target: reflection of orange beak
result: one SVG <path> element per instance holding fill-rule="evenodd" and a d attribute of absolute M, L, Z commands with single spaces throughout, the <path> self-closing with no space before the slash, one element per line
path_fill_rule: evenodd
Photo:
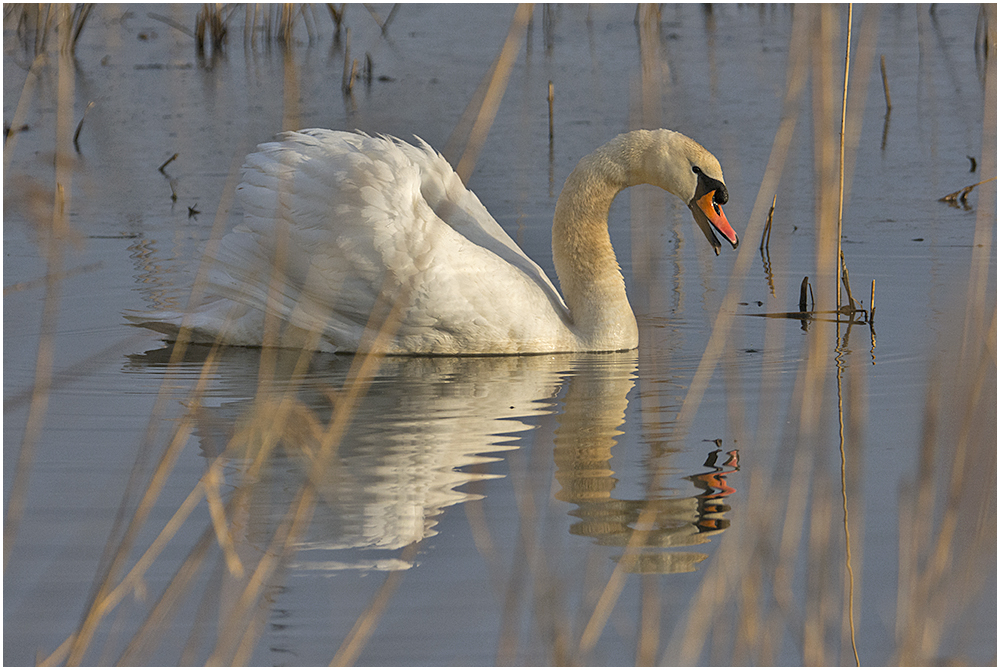
<path fill-rule="evenodd" d="M 737 247 L 739 242 L 738 237 L 734 230 L 729 223 L 722 209 L 718 204 L 714 202 L 714 196 L 715 192 L 711 191 L 698 200 L 696 204 L 699 210 L 705 215 L 712 227 L 731 243 L 734 249 Z"/>

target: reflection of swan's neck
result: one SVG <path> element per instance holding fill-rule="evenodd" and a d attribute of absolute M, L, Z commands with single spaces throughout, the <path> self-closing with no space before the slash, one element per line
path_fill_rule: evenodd
<path fill-rule="evenodd" d="M 608 214 L 612 201 L 620 191 L 643 180 L 635 177 L 637 171 L 628 169 L 642 153 L 642 147 L 637 145 L 635 132 L 620 137 L 581 160 L 569 177 L 557 202 L 553 224 L 553 259 L 563 295 L 572 317 L 575 332 L 587 350 L 618 350 L 635 348 L 638 339 L 636 322 L 627 298 L 624 282 L 608 233 Z"/>

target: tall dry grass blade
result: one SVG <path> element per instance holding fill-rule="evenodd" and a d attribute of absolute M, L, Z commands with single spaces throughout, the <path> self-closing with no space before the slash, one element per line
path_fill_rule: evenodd
<path fill-rule="evenodd" d="M 533 5 L 528 2 L 517 5 L 506 39 L 496 60 L 495 68 L 478 114 L 470 132 L 469 140 L 456 166 L 456 171 L 463 182 L 467 183 L 494 120 L 504 93 L 525 32 L 527 24 L 533 10 Z"/>
<path fill-rule="evenodd" d="M 806 81 L 806 63 L 808 28 L 803 19 L 796 15 L 791 38 L 788 80 L 782 106 L 782 117 L 775 135 L 770 156 L 743 236 L 753 238 L 761 234 L 764 223 L 764 213 L 768 206 L 765 193 L 775 193 L 785 162 L 798 118 L 798 102 Z M 713 325 L 712 332 L 676 420 L 677 434 L 683 437 L 687 432 L 722 353 L 735 312 L 721 308 Z M 738 302 L 752 257 L 752 251 L 748 252 L 745 245 L 738 254 L 732 272 L 732 278 L 722 305 L 731 305 Z"/>
<path fill-rule="evenodd" d="M 850 203 L 854 177 L 859 157 L 859 149 L 868 100 L 871 75 L 874 65 L 882 7 L 878 4 L 866 4 L 857 31 L 856 47 L 851 58 L 850 94 L 848 100 L 845 129 L 844 191 L 843 200 L 845 207 Z"/>
<path fill-rule="evenodd" d="M 138 451 L 139 455 L 131 471 L 97 571 L 94 590 L 85 608 L 78 631 L 86 630 L 87 635 L 74 634 L 72 657 L 80 659 L 90 642 L 90 637 L 104 613 L 102 602 L 122 570 L 135 538 L 145 521 L 138 509 L 151 509 L 150 488 L 144 487 L 139 506 L 129 519 L 127 512 L 129 499 L 139 490 L 145 460 L 155 441 L 155 434 L 171 394 L 170 390 L 175 382 L 174 371 L 185 355 L 190 338 L 189 316 L 185 315 L 172 348 L 168 366 L 153 406 L 144 436 Z M 236 155 L 224 188 L 206 250 L 196 275 L 189 299 L 188 314 L 200 302 L 204 292 L 214 248 L 219 242 L 235 192 L 242 157 Z M 172 450 L 168 444 L 154 474 L 163 471 L 164 460 Z M 204 370 L 198 384 L 204 383 Z"/>
<path fill-rule="evenodd" d="M 65 245 L 71 238 L 69 220 L 72 191 L 73 161 L 69 153 L 72 134 L 72 118 L 75 89 L 75 68 L 65 52 L 57 58 L 56 114 L 53 198 L 50 222 L 40 222 L 46 271 L 46 286 L 42 309 L 39 340 L 30 405 L 9 494 L 4 523 L 3 566 L 6 571 L 16 539 L 17 531 L 25 508 L 30 472 L 34 457 L 34 451 L 42 432 L 49 401 L 54 368 L 56 329 L 60 304 Z M 68 5 L 60 8 L 64 22 L 68 17 Z M 23 90 L 21 101 L 26 102 L 28 97 Z M 10 160 L 5 147 L 5 162 Z"/>
<path fill-rule="evenodd" d="M 996 187 L 980 189 L 977 204 L 976 225 L 972 248 L 964 329 L 963 348 L 974 347 L 972 335 L 984 332 L 985 307 L 990 283 L 991 252 L 997 225 L 996 214 L 997 208 Z M 983 97 L 983 123 L 981 151 L 981 174 L 993 174 L 995 184 L 997 169 L 997 8 L 995 4 L 987 4 L 982 6 L 986 14 L 986 39 L 993 48 L 986 54 L 986 68 Z"/>
<path fill-rule="evenodd" d="M 850 52 L 852 31 L 853 3 L 848 3 L 848 11 L 843 90 L 840 129 L 840 145 L 838 187 L 837 244 L 837 275 L 841 276 L 843 272 L 843 256 L 841 248 L 843 235 L 844 183 L 845 155 L 845 136 L 850 65 Z M 837 293 L 835 304 L 838 310 L 841 304 L 840 282 L 836 282 Z"/>
<path fill-rule="evenodd" d="M 126 528 L 108 568 L 76 633 L 66 663 L 72 665 L 80 664 L 100 623 L 113 607 L 113 601 L 107 597 L 114 591 L 113 582 L 121 571 L 139 533 L 145 525 L 182 449 L 187 443 L 194 425 L 193 417 L 189 414 L 180 421 L 146 485 L 139 503 Z M 203 368 L 191 397 L 197 403 L 206 391 L 214 364 L 214 357 Z"/>
<path fill-rule="evenodd" d="M 365 610 L 359 617 L 331 660 L 330 666 L 347 666 L 354 665 L 374 631 L 402 579 L 404 570 L 391 570 Z M 406 546 L 400 555 L 400 559 L 408 563 L 416 557 L 420 544 L 416 542 Z"/>

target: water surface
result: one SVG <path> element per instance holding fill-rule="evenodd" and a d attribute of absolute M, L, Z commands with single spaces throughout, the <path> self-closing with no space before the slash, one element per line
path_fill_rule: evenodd
<path fill-rule="evenodd" d="M 978 5 L 867 6 L 854 13 L 855 58 L 868 67 L 851 78 L 858 134 L 847 182 L 843 245 L 855 292 L 868 308 L 870 281 L 877 283 L 876 327 L 758 317 L 798 309 L 800 281 L 816 274 L 815 79 L 791 108 L 797 121 L 776 194 L 770 254 L 761 257 L 756 235 L 716 258 L 682 203 L 645 186 L 621 196 L 611 208 L 611 233 L 641 328 L 641 348 L 629 354 L 387 360 L 357 376 L 350 357 L 316 356 L 300 369 L 297 353 L 193 349 L 178 363 L 156 335 L 126 326 L 122 311 L 182 305 L 215 220 L 232 226 L 240 212 L 218 212 L 244 154 L 283 128 L 322 127 L 421 137 L 456 161 L 464 145 L 461 118 L 507 37 L 513 6 L 401 5 L 384 35 L 365 8 L 347 7 L 351 57 L 373 62 L 373 80 L 342 92 L 346 33 L 337 42 L 325 7 L 311 12 L 312 40 L 301 20 L 290 49 L 261 33 L 243 40 L 244 9 L 236 8 L 224 53 L 198 55 L 190 35 L 199 6 L 95 7 L 75 51 L 71 124 L 92 101 L 72 156 L 68 235 L 58 264 L 44 253 L 51 213 L 59 73 L 55 51 L 28 76 L 34 53 L 8 18 L 4 38 L 4 120 L 28 125 L 4 153 L 4 483 L 6 511 L 28 426 L 46 295 L 56 295 L 53 382 L 28 472 L 24 512 L 5 550 L 4 664 L 27 664 L 48 656 L 78 627 L 108 559 L 178 428 L 185 437 L 123 567 L 129 570 L 202 480 L 211 476 L 230 529 L 228 564 L 203 499 L 123 601 L 100 622 L 83 662 L 169 664 L 225 659 L 257 664 L 467 665 L 563 663 L 830 664 L 894 662 L 996 663 L 996 359 L 995 340 L 996 256 L 992 238 L 976 241 L 976 229 L 996 229 L 995 183 L 975 189 L 964 208 L 937 198 L 996 174 L 995 134 L 983 141 L 988 65 L 976 49 Z M 805 8 L 681 5 L 637 18 L 634 5 L 535 7 L 500 106 L 468 184 L 514 239 L 553 277 L 548 231 L 558 189 L 578 159 L 615 134 L 640 126 L 670 126 L 697 139 L 720 157 L 729 190 L 728 217 L 740 233 L 763 224 L 755 205 L 784 109 L 794 17 Z M 315 505 L 289 553 L 277 549 L 337 410 L 353 390 L 363 391 L 315 493 Z M 947 509 L 961 510 L 941 573 L 926 573 L 927 537 L 940 539 Z M 227 625 L 253 568 L 281 555 L 244 618 Z M 704 353 L 720 314 L 737 314 L 713 369 Z M 171 610 L 162 596 L 191 556 L 202 561 Z M 878 59 L 884 53 L 894 109 L 886 119 Z M 985 294 L 968 291 L 980 259 L 985 259 Z M 954 455 L 961 447 L 960 486 L 946 495 Z M 921 632 L 939 611 L 946 625 L 941 639 Z M 552 142 L 546 97 L 549 80 L 555 92 Z M 842 50 L 846 8 L 832 16 Z M 968 330 L 982 314 L 994 331 Z"/>

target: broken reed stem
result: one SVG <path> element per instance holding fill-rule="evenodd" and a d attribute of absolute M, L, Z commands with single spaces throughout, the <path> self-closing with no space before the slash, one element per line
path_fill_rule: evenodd
<path fill-rule="evenodd" d="M 553 82 L 549 79 L 548 86 L 548 101 L 549 123 L 549 139 L 551 145 L 554 137 L 554 91 Z"/>
<path fill-rule="evenodd" d="M 760 250 L 769 250 L 769 242 L 774 210 L 775 210 L 776 200 L 776 193 L 772 199 L 772 203 L 767 218 L 761 240 L 760 246 Z"/>
<path fill-rule="evenodd" d="M 970 192 L 977 186 L 996 180 L 996 176 L 995 176 L 965 187 L 940 198 L 939 201 L 953 203 L 959 200 L 964 202 Z"/>
<path fill-rule="evenodd" d="M 855 308 L 856 304 L 853 298 L 849 282 L 849 274 L 843 254 L 841 251 L 840 258 L 840 262 L 842 270 L 842 281 L 847 294 L 849 307 L 853 311 Z"/>
<path fill-rule="evenodd" d="M 870 299 L 869 310 L 869 324 L 873 324 L 874 320 L 875 306 L 875 280 L 872 278 L 871 283 Z"/>
<path fill-rule="evenodd" d="M 179 156 L 179 153 L 174 153 L 171 157 L 166 160 L 158 169 L 162 174 L 165 168 Z"/>
<path fill-rule="evenodd" d="M 883 86 L 886 105 L 886 116 L 891 112 L 892 106 L 890 93 L 886 70 L 885 60 L 885 56 L 883 53 L 880 60 L 881 74 Z"/>
<path fill-rule="evenodd" d="M 86 107 L 73 136 L 73 144 L 77 153 L 82 153 L 79 144 L 79 136 L 81 132 L 84 121 L 88 112 L 95 104 L 92 100 Z"/>
<path fill-rule="evenodd" d="M 839 162 L 839 186 L 837 232 L 837 258 L 838 276 L 844 272 L 843 261 L 843 255 L 841 250 L 843 221 L 844 195 L 845 139 L 847 105 L 850 61 L 851 31 L 853 12 L 853 3 L 848 3 L 848 18 L 842 104 L 842 109 L 840 133 Z M 838 281 L 836 295 L 836 305 L 839 310 L 841 294 Z"/>

